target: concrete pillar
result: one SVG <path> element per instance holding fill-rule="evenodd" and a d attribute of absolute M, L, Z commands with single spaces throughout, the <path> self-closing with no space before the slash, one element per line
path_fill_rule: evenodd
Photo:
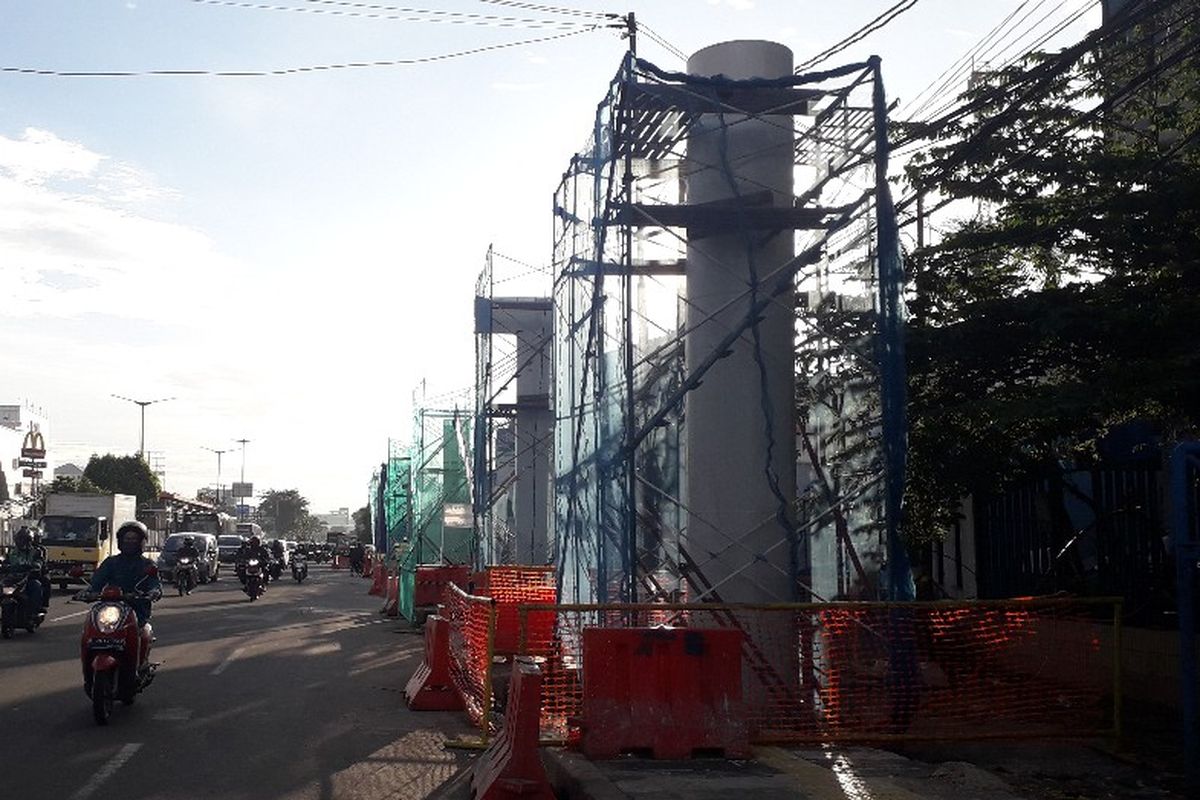
<path fill-rule="evenodd" d="M 551 461 L 553 449 L 553 418 L 549 403 L 551 367 L 551 318 L 549 312 L 540 314 L 534 326 L 517 334 L 517 357 L 519 365 L 525 365 L 517 375 L 516 384 L 518 409 L 515 417 L 517 479 L 514 508 L 516 519 L 516 557 L 519 564 L 545 564 L 551 555 L 548 532 L 553 496 L 551 481 Z"/>
<path fill-rule="evenodd" d="M 517 340 L 515 389 L 516 405 L 514 417 L 516 477 L 513 498 L 515 530 L 515 559 L 518 564 L 545 564 L 552 555 L 549 532 L 553 496 L 551 478 L 554 418 L 550 407 L 552 344 L 552 314 L 550 301 L 542 298 L 497 298 L 493 301 L 492 334 L 514 334 Z"/>
<path fill-rule="evenodd" d="M 763 387 L 750 331 L 746 332 L 728 355 L 709 370 L 700 386 L 687 395 L 685 413 L 688 521 L 686 547 L 717 596 L 728 602 L 792 601 L 792 557 L 787 528 L 776 519 L 781 504 L 769 486 L 766 473 L 768 437 Z M 687 204 L 734 203 L 737 196 L 748 197 L 782 207 L 791 204 L 793 196 L 793 136 L 790 116 L 751 119 L 732 113 L 703 115 L 689 136 L 685 176 Z M 751 265 L 763 279 L 794 256 L 794 231 L 709 232 L 691 228 L 687 253 L 687 368 L 690 373 L 747 314 Z M 795 506 L 794 346 L 794 297 L 788 292 L 771 305 L 760 323 L 761 359 L 767 370 L 765 398 L 771 414 L 772 468 L 789 511 Z M 688 73 L 739 79 L 791 76 L 793 68 L 792 52 L 780 44 L 762 41 L 737 41 L 714 45 L 697 52 L 688 60 Z M 716 320 L 701 323 L 713 312 Z"/>

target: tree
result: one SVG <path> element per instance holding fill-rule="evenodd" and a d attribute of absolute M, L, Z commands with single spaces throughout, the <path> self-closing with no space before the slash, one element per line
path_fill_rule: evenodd
<path fill-rule="evenodd" d="M 916 190 L 976 210 L 953 224 L 940 242 L 912 253 L 909 263 L 912 279 L 909 328 L 910 466 L 905 529 L 915 541 L 937 536 L 953 518 L 959 497 L 999 489 L 1006 481 L 1035 474 L 1063 487 L 1063 465 L 1093 461 L 1107 433 L 1137 420 L 1168 443 L 1200 431 L 1200 199 L 1200 82 L 1196 62 L 1185 58 L 1196 37 L 1196 22 L 1171 26 L 1160 23 L 1158 34 L 1132 27 L 1128 36 L 1097 37 L 1095 47 L 1077 49 L 1071 59 L 1043 54 L 998 73 L 966 98 L 975 113 L 954 119 L 932 133 L 928 154 L 915 160 L 908 175 Z M 1168 15 L 1181 4 L 1162 3 Z M 1051 513 L 1059 525 L 1067 515 Z"/>
<path fill-rule="evenodd" d="M 264 531 L 274 536 L 287 536 L 303 526 L 308 514 L 308 501 L 295 488 L 285 490 L 270 490 L 265 493 L 260 502 L 259 506 L 261 521 Z"/>
<path fill-rule="evenodd" d="M 369 506 L 364 506 L 351 514 L 354 525 L 354 535 L 357 540 L 364 543 L 369 543 L 374 541 L 373 531 L 371 524 L 371 516 Z"/>
<path fill-rule="evenodd" d="M 157 477 L 143 459 L 138 455 L 122 456 L 107 454 L 103 456 L 92 455 L 84 471 L 84 478 L 91 482 L 99 491 L 135 495 L 139 506 L 150 505 L 157 501 L 161 488 Z"/>
<path fill-rule="evenodd" d="M 102 490 L 85 475 L 77 477 L 64 475 L 56 476 L 46 491 L 54 493 L 98 493 Z"/>

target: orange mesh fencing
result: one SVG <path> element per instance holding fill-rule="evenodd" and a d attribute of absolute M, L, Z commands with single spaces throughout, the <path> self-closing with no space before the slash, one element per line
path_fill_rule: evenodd
<path fill-rule="evenodd" d="M 646 627 L 660 625 L 698 629 L 737 628 L 744 634 L 742 673 L 750 734 L 755 743 L 792 743 L 876 741 L 895 739 L 967 739 L 1102 735 L 1119 730 L 1119 673 L 1120 599 L 1040 599 L 893 604 L 863 603 L 772 605 L 525 605 L 518 612 L 524 652 L 543 657 L 542 739 L 574 742 L 582 709 L 582 632 L 585 627 Z M 552 624 L 532 621 L 551 614 Z"/>
<path fill-rule="evenodd" d="M 558 599 L 554 566 L 530 566 L 500 565 L 487 567 L 485 580 L 486 590 L 481 592 L 492 598 L 496 605 L 496 628 L 494 650 L 497 655 L 515 655 L 521 650 L 518 606 L 525 604 L 552 604 Z M 546 639 L 554 624 L 554 613 L 543 612 L 533 612 L 527 620 L 527 625 L 534 629 L 533 640 L 538 641 Z M 540 651 L 528 651 L 524 654 L 543 655 Z"/>
<path fill-rule="evenodd" d="M 495 625 L 495 610 L 491 598 L 469 595 L 455 584 L 449 584 L 445 589 L 443 614 L 449 621 L 450 672 L 452 680 L 472 721 L 479 726 L 485 742 L 490 729 L 492 704 L 491 666 L 493 657 L 492 645 Z"/>

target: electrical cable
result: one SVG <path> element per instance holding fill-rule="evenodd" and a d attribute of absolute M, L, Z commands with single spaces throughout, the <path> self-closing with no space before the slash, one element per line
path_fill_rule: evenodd
<path fill-rule="evenodd" d="M 893 20 L 916 5 L 919 0 L 901 0 L 856 31 L 815 56 L 802 63 L 795 68 L 796 75 L 810 70 L 868 36 L 872 33 L 884 27 Z"/>
<path fill-rule="evenodd" d="M 528 39 L 499 43 L 430 56 L 401 59 L 352 62 L 263 70 L 214 70 L 192 69 L 132 70 L 62 70 L 8 66 L 0 67 L 0 73 L 47 77 L 78 78 L 200 77 L 273 77 L 332 71 L 420 65 L 445 61 L 506 49 L 560 40 L 597 30 L 602 26 L 593 26 L 561 33 Z"/>
<path fill-rule="evenodd" d="M 478 0 L 482 3 L 504 7 L 513 8 L 520 10 L 551 14 L 560 14 L 566 16 L 583 16 L 592 18 L 615 19 L 621 19 L 622 15 L 611 12 L 595 11 L 548 5 L 517 0 Z"/>
<path fill-rule="evenodd" d="M 409 7 L 399 7 L 346 0 L 303 0 L 308 6 L 291 6 L 241 0 L 189 0 L 194 4 L 245 9 L 299 13 L 340 17 L 411 22 L 470 25 L 504 28 L 553 28 L 568 29 L 587 26 L 589 23 L 575 21 L 512 17 Z"/>

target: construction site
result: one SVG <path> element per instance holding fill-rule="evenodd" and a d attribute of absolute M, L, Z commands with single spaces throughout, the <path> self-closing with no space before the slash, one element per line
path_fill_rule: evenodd
<path fill-rule="evenodd" d="M 425 630 L 425 661 L 405 689 L 410 709 L 463 710 L 476 730 L 475 797 L 550 796 L 537 747 L 566 747 L 550 769 L 561 777 L 571 759 L 751 759 L 755 747 L 1085 738 L 1115 742 L 1122 734 L 1122 597 L 1057 594 L 992 598 L 944 589 L 946 570 L 963 572 L 964 545 L 938 545 L 940 594 L 917 596 L 929 564 L 914 565 L 903 538 L 907 445 L 905 270 L 890 171 L 889 99 L 880 59 L 802 70 L 789 48 L 767 41 L 734 41 L 709 46 L 688 57 L 686 72 L 668 71 L 639 57 L 633 16 L 624 19 L 629 48 L 608 86 L 599 88 L 594 120 L 579 120 L 585 144 L 566 165 L 553 195 L 553 247 L 548 266 L 537 267 L 488 248 L 473 299 L 476 351 L 473 390 L 432 398 L 415 395 L 412 439 L 390 447 L 370 486 L 378 593 L 386 595 L 390 612 Z"/>

